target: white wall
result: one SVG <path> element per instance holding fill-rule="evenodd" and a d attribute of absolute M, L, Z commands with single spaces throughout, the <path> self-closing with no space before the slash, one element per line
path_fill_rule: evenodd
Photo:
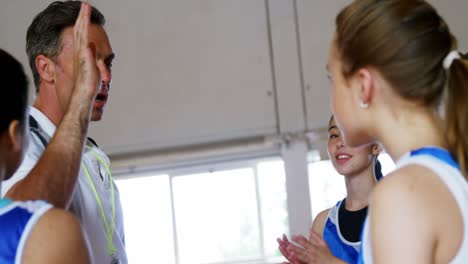
<path fill-rule="evenodd" d="M 186 1 L 161 0 L 155 1 L 91 0 L 107 17 L 107 30 L 117 56 L 114 64 L 112 92 L 104 120 L 92 126 L 91 133 L 108 153 L 113 154 L 177 147 L 181 146 L 290 132 L 299 132 L 324 128 L 330 115 L 330 93 L 329 84 L 325 77 L 325 68 L 329 42 L 334 29 L 334 16 L 348 1 L 269 0 L 263 1 L 198 0 Z M 20 58 L 29 72 L 25 50 L 25 31 L 34 15 L 52 1 L 42 0 L 2 0 L 0 4 L 0 46 Z M 460 40 L 460 47 L 468 47 L 468 34 L 465 29 L 464 12 L 468 7 L 468 1 L 460 0 L 430 1 L 438 8 Z"/>
<path fill-rule="evenodd" d="M 112 96 L 104 122 L 94 126 L 93 133 L 106 150 L 112 153 L 170 147 L 276 133 L 276 124 L 267 32 L 265 6 L 263 1 L 146 1 L 139 6 L 130 1 L 113 1 L 113 6 L 107 10 L 103 0 L 103 8 L 108 18 L 108 29 L 116 54 Z"/>

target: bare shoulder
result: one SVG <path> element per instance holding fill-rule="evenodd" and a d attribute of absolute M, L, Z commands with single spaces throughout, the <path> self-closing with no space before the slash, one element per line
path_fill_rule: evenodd
<path fill-rule="evenodd" d="M 51 209 L 42 216 L 32 230 L 26 243 L 22 263 L 30 264 L 35 263 L 90 263 L 89 255 L 85 239 L 78 221 L 71 213 L 58 209 Z"/>
<path fill-rule="evenodd" d="M 371 198 L 371 203 L 379 202 L 383 202 L 391 204 L 394 203 L 400 206 L 404 206 L 409 203 L 412 206 L 418 205 L 424 207 L 428 206 L 433 206 L 431 199 L 437 193 L 448 191 L 445 185 L 433 171 L 425 167 L 418 165 L 409 165 L 393 172 L 387 176 L 377 185 L 372 193 Z"/>
<path fill-rule="evenodd" d="M 398 212 L 398 214 L 408 213 L 415 214 L 421 221 L 425 219 L 424 223 L 429 224 L 430 214 L 431 210 L 427 210 L 432 206 L 431 201 L 431 196 L 433 196 L 434 186 L 434 179 L 438 177 L 429 169 L 418 165 L 410 165 L 393 172 L 382 180 L 374 189 L 371 195 L 370 202 L 370 210 L 381 215 L 386 215 Z"/>
<path fill-rule="evenodd" d="M 384 178 L 374 189 L 370 201 L 371 239 L 373 243 L 373 253 L 377 262 L 386 263 L 399 263 L 403 260 L 412 263 L 427 263 L 434 262 L 433 257 L 439 255 L 440 250 L 434 250 L 444 236 L 450 233 L 456 233 L 448 222 L 456 215 L 456 204 L 450 192 L 442 180 L 431 169 L 418 165 L 409 165 L 397 170 Z M 405 239 L 402 239 L 401 234 L 405 234 Z"/>
<path fill-rule="evenodd" d="M 321 236 L 322 236 L 325 224 L 327 220 L 330 209 L 331 208 L 324 210 L 317 215 L 314 220 L 312 224 L 312 230 Z"/>

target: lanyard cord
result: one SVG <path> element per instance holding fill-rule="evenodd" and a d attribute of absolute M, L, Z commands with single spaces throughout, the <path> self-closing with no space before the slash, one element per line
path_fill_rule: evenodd
<path fill-rule="evenodd" d="M 91 150 L 93 154 L 96 158 L 105 168 L 108 174 L 109 183 L 111 187 L 111 195 L 112 211 L 111 226 L 109 226 L 104 210 L 100 197 L 92 180 L 91 176 L 87 167 L 82 160 L 82 165 L 94 194 L 96 200 L 100 209 L 102 222 L 103 221 L 106 232 L 108 242 L 108 246 L 109 256 L 113 256 L 116 251 L 115 247 L 113 243 L 113 238 L 115 219 L 115 201 L 114 188 L 113 184 L 112 175 L 109 167 L 105 161 L 91 148 L 87 147 Z"/>

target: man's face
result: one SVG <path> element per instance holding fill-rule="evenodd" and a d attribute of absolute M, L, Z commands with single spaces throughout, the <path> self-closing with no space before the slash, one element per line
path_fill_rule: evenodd
<path fill-rule="evenodd" d="M 99 92 L 94 103 L 91 118 L 92 121 L 97 121 L 101 120 L 109 94 L 111 79 L 111 69 L 114 56 L 108 37 L 102 26 L 92 24 L 89 29 L 89 41 L 95 44 L 96 48 L 96 59 L 102 63 L 97 63 L 101 79 Z M 71 97 L 74 81 L 73 80 L 73 27 L 68 27 L 61 33 L 61 48 L 56 59 L 55 72 L 55 86 L 57 97 L 62 113 L 65 113 Z"/>

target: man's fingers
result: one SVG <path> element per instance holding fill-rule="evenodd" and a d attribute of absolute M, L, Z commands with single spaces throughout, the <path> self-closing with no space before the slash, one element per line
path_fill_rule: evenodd
<path fill-rule="evenodd" d="M 82 30 L 84 19 L 85 5 L 86 4 L 82 3 L 78 16 L 73 29 L 74 35 L 75 40 L 79 40 L 80 34 Z"/>
<path fill-rule="evenodd" d="M 90 21 L 90 11 L 91 9 L 89 5 L 85 3 L 84 2 L 82 6 L 83 12 L 83 18 L 81 31 L 80 36 L 81 45 L 85 46 L 83 47 L 88 47 L 88 36 Z"/>
<path fill-rule="evenodd" d="M 87 4 L 86 3 L 82 3 L 79 14 L 75 23 L 73 30 L 74 35 L 74 39 L 75 51 L 79 51 L 82 47 L 88 48 L 88 36 L 90 20 L 91 7 Z"/>

